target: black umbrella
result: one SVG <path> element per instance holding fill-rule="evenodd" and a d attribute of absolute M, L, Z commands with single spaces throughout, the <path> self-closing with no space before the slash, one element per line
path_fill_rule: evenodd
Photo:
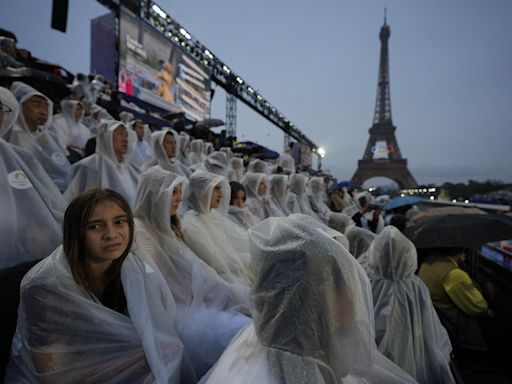
<path fill-rule="evenodd" d="M 475 247 L 489 242 L 510 239 L 512 239 L 512 217 L 504 215 L 497 215 L 491 214 L 487 215 L 473 214 L 451 214 L 427 221 L 421 223 L 407 228 L 404 232 L 407 237 L 419 248 L 456 247 Z"/>
<path fill-rule="evenodd" d="M 207 129 L 222 126 L 225 124 L 223 120 L 217 119 L 205 119 L 195 123 L 193 126 L 196 128 L 201 129 Z"/>

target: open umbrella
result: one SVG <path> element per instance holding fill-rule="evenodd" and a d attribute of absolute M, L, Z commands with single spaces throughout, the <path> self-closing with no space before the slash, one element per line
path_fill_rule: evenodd
<path fill-rule="evenodd" d="M 404 206 L 408 205 L 412 205 L 422 201 L 423 199 L 419 197 L 415 196 L 404 196 L 402 197 L 397 197 L 388 202 L 383 208 L 385 210 L 390 210 Z"/>
<path fill-rule="evenodd" d="M 419 248 L 456 247 L 476 247 L 489 242 L 508 239 L 512 239 L 512 217 L 504 215 L 498 215 L 490 214 L 486 215 L 478 214 L 449 214 L 406 228 L 404 234 Z"/>
<path fill-rule="evenodd" d="M 222 126 L 225 124 L 223 120 L 217 119 L 203 119 L 205 120 L 198 121 L 193 125 L 195 128 L 202 129 L 207 129 Z"/>
<path fill-rule="evenodd" d="M 332 190 L 341 189 L 345 187 L 349 188 L 353 186 L 353 184 L 351 180 L 345 180 L 332 185 L 328 188 Z"/>
<path fill-rule="evenodd" d="M 432 208 L 418 214 L 414 216 L 411 220 L 414 224 L 416 224 L 442 216 L 450 214 L 487 214 L 485 211 L 478 208 L 470 207 L 449 206 L 449 207 Z"/>

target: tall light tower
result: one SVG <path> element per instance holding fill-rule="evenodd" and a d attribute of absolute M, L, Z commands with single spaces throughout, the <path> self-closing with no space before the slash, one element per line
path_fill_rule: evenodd
<path fill-rule="evenodd" d="M 226 129 L 226 136 L 236 137 L 236 126 L 237 104 L 237 99 L 233 94 L 227 93 L 226 96 L 226 119 L 225 123 Z"/>

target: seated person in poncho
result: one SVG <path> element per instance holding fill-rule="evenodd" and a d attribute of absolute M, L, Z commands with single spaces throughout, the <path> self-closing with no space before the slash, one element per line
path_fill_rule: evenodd
<path fill-rule="evenodd" d="M 286 148 L 279 158 L 278 160 L 278 164 L 284 171 L 287 175 L 290 175 L 295 173 L 295 162 L 291 154 L 292 152 L 290 148 Z"/>
<path fill-rule="evenodd" d="M 428 288 L 415 273 L 417 266 L 417 255 L 415 246 L 395 227 L 387 225 L 374 240 L 368 252 L 373 269 L 372 289 L 375 312 L 375 322 L 376 342 L 380 352 L 406 371 L 421 384 L 455 383 L 449 365 L 452 348 L 447 331 L 442 325 L 433 305 Z"/>
<path fill-rule="evenodd" d="M 307 194 L 308 199 L 310 206 L 312 210 L 322 222 L 326 223 L 328 218 L 332 211 L 327 205 L 325 201 L 325 197 L 324 182 L 323 178 L 319 177 L 312 177 L 309 181 L 309 190 Z"/>
<path fill-rule="evenodd" d="M 270 189 L 269 196 L 270 194 L 270 199 L 274 205 L 283 214 L 275 216 L 287 216 L 291 213 L 288 208 L 286 202 L 287 193 L 288 185 L 288 176 L 283 174 L 272 174 L 269 179 Z"/>
<path fill-rule="evenodd" d="M 204 143 L 202 139 L 195 139 L 190 142 L 190 151 L 187 156 L 189 166 L 193 166 L 194 165 L 202 162 L 203 160 L 203 151 Z"/>
<path fill-rule="evenodd" d="M 265 384 L 302 383 L 320 384 L 373 383 L 416 383 L 409 375 L 378 352 L 374 339 L 371 287 L 363 271 L 354 259 L 340 244 L 318 229 L 289 218 L 269 218 L 258 224 L 250 231 L 251 255 L 256 275 L 256 281 L 251 291 L 251 302 L 254 324 L 239 333 L 221 357 L 214 368 L 202 382 L 213 384 L 222 383 Z"/>
<path fill-rule="evenodd" d="M 259 159 L 254 159 L 249 162 L 247 169 L 248 172 L 259 173 L 264 173 L 266 174 L 268 170 L 268 163 L 263 160 Z"/>
<path fill-rule="evenodd" d="M 249 286 L 230 283 L 224 280 L 209 266 L 205 263 L 186 245 L 178 216 L 178 209 L 182 196 L 186 191 L 188 183 L 184 177 L 169 172 L 157 167 L 153 167 L 141 174 L 135 211 L 136 223 L 136 243 L 145 249 L 156 263 L 173 294 L 177 304 L 177 322 L 176 326 L 194 365 L 198 377 L 202 376 L 215 362 L 238 330 L 249 323 L 250 319 L 241 313 L 249 314 Z"/>
<path fill-rule="evenodd" d="M 217 271 L 220 276 L 230 282 L 241 282 L 245 284 L 250 284 L 252 276 L 249 264 L 249 245 L 247 231 L 234 223 L 226 217 L 229 201 L 230 193 L 228 181 L 222 176 L 199 170 L 192 174 L 189 180 L 189 190 L 187 200 L 188 211 L 184 215 L 182 224 L 187 244 L 201 259 Z"/>
<path fill-rule="evenodd" d="M 249 209 L 260 221 L 272 216 L 285 216 L 274 204 L 268 196 L 268 178 L 266 174 L 260 173 L 247 172 L 242 182 L 247 192 L 247 200 L 246 202 Z"/>
<path fill-rule="evenodd" d="M 77 100 L 68 100 L 66 99 L 61 101 L 61 113 L 55 116 L 51 129 L 59 138 L 60 143 L 63 147 L 76 152 L 83 157 L 84 153 L 84 150 L 88 140 L 92 136 L 89 128 L 85 126 L 82 122 L 84 115 L 84 106 L 82 102 Z"/>
<path fill-rule="evenodd" d="M 345 233 L 346 236 L 349 241 L 350 247 L 349 249 L 351 254 L 356 258 L 366 272 L 370 280 L 373 281 L 373 269 L 369 255 L 368 251 L 372 243 L 377 235 L 370 231 L 366 229 L 354 225 L 348 227 Z"/>
<path fill-rule="evenodd" d="M 186 132 L 183 131 L 178 135 L 178 139 L 177 146 L 179 149 L 179 151 L 177 151 L 176 157 L 178 161 L 187 167 L 188 167 L 192 164 L 189 163 L 190 143 L 190 137 Z"/>
<path fill-rule="evenodd" d="M 230 203 L 228 210 L 228 216 L 233 222 L 247 230 L 260 221 L 258 218 L 253 215 L 249 209 L 246 204 L 246 193 L 245 189 L 243 185 L 235 181 L 231 181 L 229 182 L 231 192 Z"/>
<path fill-rule="evenodd" d="M 179 152 L 178 143 L 179 135 L 173 129 L 167 128 L 163 128 L 159 131 L 153 132 L 151 137 L 153 154 L 153 158 L 143 166 L 143 170 L 146 170 L 155 165 L 158 165 L 164 169 L 177 174 L 187 177 L 191 174 L 190 170 L 176 159 L 176 153 Z"/>
<path fill-rule="evenodd" d="M 6 142 L 2 137 L 4 133 L 9 131 L 16 120 L 19 110 L 19 105 L 15 98 L 8 89 L 0 87 L 0 210 L 2 219 L 0 225 L 0 269 L 45 257 L 60 244 L 62 235 L 61 225 L 66 205 L 64 198 L 38 161 L 31 153 L 24 149 Z"/>
<path fill-rule="evenodd" d="M 133 155 L 131 159 L 132 163 L 139 167 L 141 167 L 146 163 L 151 160 L 153 153 L 151 146 L 151 132 L 148 126 L 144 124 L 141 120 L 134 120 L 127 126 L 130 128 L 136 133 L 137 139 Z"/>
<path fill-rule="evenodd" d="M 8 141 L 31 152 L 44 168 L 46 172 L 61 192 L 65 191 L 70 181 L 71 175 L 71 165 L 67 158 L 68 153 L 65 148 L 60 145 L 58 137 L 52 130 L 53 102 L 47 97 L 28 85 L 21 82 L 14 82 L 11 87 L 13 93 L 20 105 L 21 109 L 17 119 L 16 123 L 10 132 L 6 136 Z"/>
<path fill-rule="evenodd" d="M 131 206 L 134 206 L 138 180 L 139 168 L 129 162 L 135 145 L 136 135 L 132 130 L 127 130 L 121 122 L 113 120 L 106 120 L 101 123 L 97 137 L 96 150 L 95 154 L 81 160 L 73 165 L 73 178 L 64 196 L 70 201 L 81 192 L 93 187 L 99 187 L 112 189 L 119 193 L 128 201 Z"/>
<path fill-rule="evenodd" d="M 286 205 L 290 213 L 300 213 L 307 214 L 313 217 L 317 218 L 317 215 L 313 212 L 311 208 L 308 200 L 306 196 L 307 176 L 300 174 L 292 174 L 289 178 L 289 187 L 286 199 Z"/>
<path fill-rule="evenodd" d="M 241 182 L 244 176 L 245 172 L 244 162 L 242 158 L 236 157 L 234 157 L 229 160 L 230 168 L 229 172 L 228 173 L 228 177 L 229 181 L 232 181 Z"/>
<path fill-rule="evenodd" d="M 6 382 L 50 382 L 57 383 L 102 382 L 136 383 L 149 382 L 166 383 L 195 382 L 195 376 L 183 346 L 175 329 L 176 306 L 170 290 L 150 257 L 132 244 L 134 230 L 133 217 L 128 204 L 122 196 L 110 190 L 92 189 L 76 197 L 66 211 L 64 222 L 63 244 L 28 272 L 21 283 L 19 314 L 17 328 L 12 344 L 12 353 L 6 376 Z"/>
<path fill-rule="evenodd" d="M 355 226 L 355 224 L 351 218 L 347 215 L 339 212 L 332 212 L 329 216 L 327 223 L 328 226 L 344 234 L 346 234 L 347 231 L 349 227 L 354 226 Z"/>
<path fill-rule="evenodd" d="M 215 149 L 213 143 L 209 141 L 205 141 L 203 146 L 202 161 L 203 161 L 211 154 L 215 151 Z"/>

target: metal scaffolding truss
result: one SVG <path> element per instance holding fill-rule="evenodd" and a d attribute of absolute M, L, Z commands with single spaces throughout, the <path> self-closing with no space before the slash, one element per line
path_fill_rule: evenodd
<path fill-rule="evenodd" d="M 237 107 L 237 103 L 236 105 L 237 100 L 235 96 L 227 92 L 226 97 L 226 119 L 225 123 L 227 136 L 232 137 L 236 137 L 236 127 Z"/>
<path fill-rule="evenodd" d="M 179 45 L 211 72 L 212 80 L 224 89 L 227 93 L 236 97 L 290 136 L 300 142 L 309 146 L 313 152 L 317 152 L 318 146 L 302 132 L 286 117 L 240 76 L 234 73 L 232 69 L 200 42 L 196 39 L 181 25 L 167 14 L 164 10 L 151 0 L 97 0 L 101 3 L 113 10 L 118 11 L 120 4 L 139 11 L 140 17 L 151 25 L 173 43 Z"/>

